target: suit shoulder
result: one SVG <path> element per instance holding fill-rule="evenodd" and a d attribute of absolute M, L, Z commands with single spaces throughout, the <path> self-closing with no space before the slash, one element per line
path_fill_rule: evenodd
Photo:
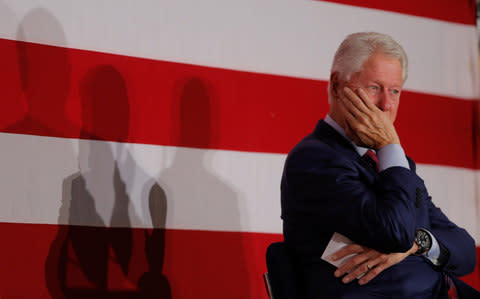
<path fill-rule="evenodd" d="M 310 134 L 300 141 L 290 152 L 287 157 L 286 164 L 287 168 L 289 166 L 302 164 L 307 163 L 311 167 L 315 164 L 319 163 L 323 164 L 326 162 L 330 163 L 336 161 L 340 161 L 345 160 L 336 148 L 329 143 L 319 138 L 312 134 Z"/>
<path fill-rule="evenodd" d="M 332 150 L 330 145 L 321 139 L 317 138 L 314 134 L 310 134 L 305 137 L 298 143 L 297 143 L 289 153 L 289 156 L 294 156 L 299 154 L 303 154 L 307 152 L 313 151 L 317 152 L 322 151 L 328 151 Z"/>

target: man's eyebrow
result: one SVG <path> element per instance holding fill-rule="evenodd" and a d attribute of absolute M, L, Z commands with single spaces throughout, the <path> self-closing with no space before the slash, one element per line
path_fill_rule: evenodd
<path fill-rule="evenodd" d="M 367 84 L 371 84 L 372 82 L 374 83 L 385 87 L 385 84 L 377 79 L 375 80 L 373 80 L 367 83 Z M 395 84 L 394 85 L 387 87 L 390 88 L 402 89 L 402 84 L 399 85 Z"/>

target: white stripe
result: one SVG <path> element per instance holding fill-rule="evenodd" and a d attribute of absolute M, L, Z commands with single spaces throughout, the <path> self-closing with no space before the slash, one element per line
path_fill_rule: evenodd
<path fill-rule="evenodd" d="M 151 208 L 150 197 L 159 201 L 166 197 L 166 228 L 182 229 L 281 233 L 280 206 L 280 181 L 285 155 L 252 153 L 218 150 L 207 150 L 83 140 L 43 137 L 1 133 L 0 140 L 2 145 L 0 181 L 0 222 L 77 224 L 93 226 L 113 226 L 152 227 L 152 219 L 159 221 L 154 226 L 162 226 L 162 204 L 157 202 L 156 210 Z M 441 166 L 419 165 L 418 171 L 423 177 L 436 204 L 457 224 L 468 229 L 471 234 L 480 240 L 476 221 L 478 212 L 476 187 L 479 183 L 479 171 Z M 150 195 L 154 183 L 158 184 L 156 196 Z M 115 176 L 115 164 L 119 170 L 119 176 Z"/>
<path fill-rule="evenodd" d="M 422 177 L 435 205 L 443 211 L 451 221 L 464 228 L 475 238 L 478 244 L 480 244 L 480 229 L 478 219 L 480 219 L 479 193 L 478 186 L 480 186 L 480 171 L 468 169 L 443 166 L 419 164 L 417 167 L 417 173 Z"/>
<path fill-rule="evenodd" d="M 0 37 L 112 53 L 231 69 L 327 80 L 334 52 L 343 38 L 350 33 L 360 31 L 381 31 L 392 35 L 404 46 L 410 58 L 410 75 L 405 89 L 427 93 L 470 99 L 480 97 L 478 68 L 477 37 L 475 26 L 464 25 L 372 9 L 361 8 L 318 1 L 257 0 L 229 1 L 218 0 L 194 1 L 125 1 L 94 0 L 88 1 L 56 1 L 42 0 L 18 1 L 12 0 L 0 5 Z M 22 35 L 18 33 L 19 23 L 23 31 Z"/>
<path fill-rule="evenodd" d="M 2 187 L 0 191 L 0 221 L 26 223 L 73 224 L 93 226 L 115 226 L 152 227 L 152 218 L 161 218 L 162 211 L 156 211 L 151 215 L 149 207 L 150 192 L 155 182 L 163 190 L 167 204 L 167 228 L 199 230 L 281 232 L 279 183 L 285 155 L 248 153 L 217 150 L 207 150 L 57 138 L 0 133 L 0 142 L 2 146 L 0 180 Z M 121 204 L 124 198 L 129 198 L 129 205 Z M 119 168 L 118 177 L 115 173 L 115 164 Z"/>

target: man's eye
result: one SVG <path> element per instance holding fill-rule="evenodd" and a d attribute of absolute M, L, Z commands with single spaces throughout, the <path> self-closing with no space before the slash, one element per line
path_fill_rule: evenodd
<path fill-rule="evenodd" d="M 377 91 L 378 89 L 378 87 L 376 86 L 369 86 L 368 88 L 374 91 Z"/>
<path fill-rule="evenodd" d="M 392 92 L 395 96 L 396 95 L 400 93 L 400 91 L 396 89 L 393 89 Z"/>

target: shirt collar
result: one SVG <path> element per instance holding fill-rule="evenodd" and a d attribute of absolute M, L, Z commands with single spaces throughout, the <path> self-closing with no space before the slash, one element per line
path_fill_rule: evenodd
<path fill-rule="evenodd" d="M 353 145 L 359 155 L 362 156 L 369 150 L 368 148 L 357 146 L 346 134 L 345 130 L 332 118 L 331 118 L 329 114 L 327 114 L 324 120 L 324 121 Z"/>

